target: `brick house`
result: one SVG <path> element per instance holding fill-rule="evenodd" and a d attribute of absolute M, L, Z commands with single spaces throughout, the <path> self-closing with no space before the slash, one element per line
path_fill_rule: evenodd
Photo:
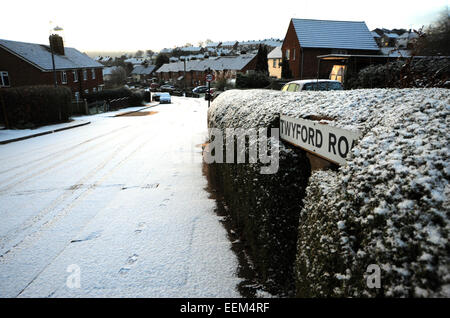
<path fill-rule="evenodd" d="M 54 76 L 52 64 L 52 57 L 49 45 L 45 45 L 5 40 L 0 39 L 0 87 L 14 87 L 32 85 L 54 85 Z M 57 86 L 67 86 L 72 90 L 73 98 L 77 99 L 85 94 L 95 92 L 103 89 L 104 84 L 103 79 L 103 65 L 95 61 L 86 55 L 73 48 L 65 48 L 61 37 L 53 36 L 54 57 L 55 63 Z"/>
<path fill-rule="evenodd" d="M 320 74 L 317 74 L 318 70 L 318 56 L 330 54 L 349 54 L 374 55 L 379 54 L 379 49 L 371 33 L 364 22 L 319 20 L 305 19 L 291 19 L 282 47 L 282 56 L 287 59 L 292 73 L 292 77 L 296 79 L 301 79 L 318 78 L 328 78 L 333 66 L 332 62 L 324 62 L 320 64 Z"/>
<path fill-rule="evenodd" d="M 187 86 L 192 87 L 206 84 L 205 79 L 208 69 L 210 69 L 215 76 L 216 80 L 222 78 L 231 79 L 235 79 L 238 73 L 246 73 L 256 68 L 256 54 L 247 54 L 249 55 L 229 56 L 225 56 L 200 60 L 194 60 L 186 61 L 186 79 L 184 79 L 184 62 L 168 63 L 161 66 L 156 72 L 157 75 L 160 80 L 182 85 L 186 82 Z"/>

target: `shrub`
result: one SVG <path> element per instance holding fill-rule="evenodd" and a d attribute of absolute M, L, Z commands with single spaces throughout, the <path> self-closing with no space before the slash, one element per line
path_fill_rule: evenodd
<path fill-rule="evenodd" d="M 346 89 L 365 88 L 403 88 L 426 87 L 448 87 L 448 80 L 450 73 L 450 61 L 448 58 L 432 57 L 427 58 L 413 58 L 406 60 L 393 61 L 383 65 L 372 65 L 365 68 L 360 71 L 354 76 L 349 77 L 345 83 Z"/>
<path fill-rule="evenodd" d="M 237 74 L 236 83 L 236 88 L 264 88 L 269 85 L 270 85 L 270 79 L 266 74 L 259 72 L 252 72 L 248 74 Z"/>
<path fill-rule="evenodd" d="M 135 90 L 133 91 L 126 87 L 119 88 L 113 89 L 108 89 L 94 93 L 86 94 L 84 96 L 88 103 L 104 100 L 105 101 L 110 101 L 115 99 L 124 98 L 128 98 L 128 106 L 138 106 L 142 104 L 144 100 L 144 92 L 141 90 Z"/>
<path fill-rule="evenodd" d="M 21 87 L 4 89 L 0 90 L 0 103 L 4 103 L 4 110 L 6 117 L 6 121 L 10 127 L 21 128 L 31 128 L 48 124 L 68 121 L 69 117 L 71 98 L 71 90 L 66 87 L 40 86 L 25 86 Z"/>

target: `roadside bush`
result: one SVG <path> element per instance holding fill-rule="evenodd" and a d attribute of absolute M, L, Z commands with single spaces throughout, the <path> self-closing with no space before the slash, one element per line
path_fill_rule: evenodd
<path fill-rule="evenodd" d="M 265 74 L 260 72 L 252 72 L 248 74 L 237 74 L 236 83 L 236 88 L 264 88 L 269 85 L 271 81 L 269 77 Z"/>
<path fill-rule="evenodd" d="M 95 93 L 85 94 L 84 97 L 88 101 L 86 102 L 91 103 L 97 101 L 110 101 L 115 99 L 124 98 L 128 98 L 129 103 L 128 106 L 138 106 L 142 104 L 144 100 L 144 91 L 140 90 L 131 90 L 125 87 L 120 87 L 122 88 L 110 89 L 103 90 Z"/>
<path fill-rule="evenodd" d="M 11 128 L 32 128 L 53 123 L 65 122 L 69 120 L 69 114 L 71 99 L 71 90 L 66 87 L 40 86 L 22 86 L 24 87 L 10 88 L 0 90 L 0 106 L 4 107 L 3 113 L 3 117 L 6 118 L 5 123 L 8 123 Z"/>
<path fill-rule="evenodd" d="M 449 87 L 450 67 L 450 61 L 448 58 L 434 57 L 426 58 L 413 58 L 406 60 L 393 61 L 383 65 L 372 65 L 363 69 L 353 77 L 349 77 L 345 83 L 346 89 L 369 88 L 411 88 L 434 87 Z"/>

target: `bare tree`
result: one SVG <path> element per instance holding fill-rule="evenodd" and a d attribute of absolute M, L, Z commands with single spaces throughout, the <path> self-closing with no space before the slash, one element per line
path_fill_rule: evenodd
<path fill-rule="evenodd" d="M 109 82 L 110 85 L 109 86 L 115 87 L 120 86 L 126 83 L 127 76 L 126 71 L 123 67 L 119 66 L 112 70 L 111 74 L 111 78 Z"/>

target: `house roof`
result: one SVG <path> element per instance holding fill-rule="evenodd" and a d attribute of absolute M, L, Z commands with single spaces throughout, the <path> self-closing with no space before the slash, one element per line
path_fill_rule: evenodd
<path fill-rule="evenodd" d="M 232 70 L 241 70 L 257 55 L 251 54 L 247 55 L 233 56 L 225 56 L 213 58 L 202 60 L 192 60 L 186 62 L 186 71 L 204 71 L 210 68 L 215 71 Z M 157 73 L 174 72 L 180 72 L 184 71 L 184 62 L 178 62 L 176 63 L 168 63 L 163 65 L 156 71 Z"/>
<path fill-rule="evenodd" d="M 281 59 L 282 57 L 282 53 L 281 46 L 278 46 L 270 52 L 267 57 L 269 58 L 267 59 Z"/>
<path fill-rule="evenodd" d="M 136 65 L 131 73 L 131 74 L 138 75 L 149 75 L 155 70 L 156 66 L 157 65 L 148 65 L 147 67 L 144 65 Z"/>
<path fill-rule="evenodd" d="M 13 41 L 0 39 L 0 47 L 19 57 L 40 69 L 44 71 L 49 71 L 53 70 L 51 53 L 49 45 L 45 45 L 30 43 Z M 64 69 L 95 68 L 103 68 L 104 66 L 83 53 L 73 48 L 64 47 L 65 55 L 54 54 L 55 68 L 59 70 Z"/>
<path fill-rule="evenodd" d="M 315 20 L 309 19 L 291 19 L 301 46 L 307 48 L 324 48 L 347 49 L 374 50 L 378 51 L 379 49 L 374 39 L 365 22 L 347 21 Z"/>
<path fill-rule="evenodd" d="M 120 69 L 122 67 L 118 66 L 113 66 L 111 67 L 107 67 L 103 68 L 103 76 L 109 75 L 113 75 L 111 74 L 116 70 Z"/>

